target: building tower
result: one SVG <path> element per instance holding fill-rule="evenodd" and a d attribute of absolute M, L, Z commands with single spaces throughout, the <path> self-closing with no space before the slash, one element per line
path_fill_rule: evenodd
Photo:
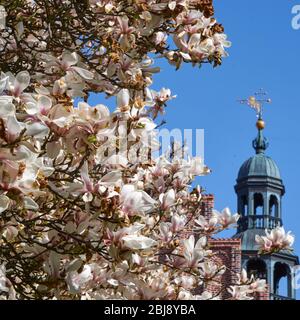
<path fill-rule="evenodd" d="M 291 299 L 296 299 L 296 293 L 293 285 L 295 274 L 294 266 L 298 265 L 298 257 L 293 254 L 289 251 L 284 250 L 270 255 L 259 255 L 258 251 L 258 247 L 255 240 L 255 235 L 265 235 L 265 229 L 269 230 L 279 226 L 283 226 L 282 211 L 282 198 L 285 192 L 285 188 L 278 167 L 272 158 L 268 157 L 265 153 L 268 146 L 268 142 L 263 133 L 265 126 L 262 116 L 262 108 L 263 102 L 270 102 L 270 100 L 259 100 L 255 97 L 251 97 L 246 100 L 242 100 L 242 103 L 246 103 L 256 110 L 258 114 L 258 120 L 256 125 L 258 130 L 257 136 L 253 143 L 253 147 L 256 153 L 255 155 L 243 163 L 239 171 L 235 191 L 237 195 L 237 201 L 238 211 L 241 216 L 238 225 L 237 234 L 233 237 L 241 239 L 242 247 L 242 267 L 247 270 L 249 275 L 253 274 L 260 278 L 266 279 L 269 287 L 270 299 L 276 300 Z"/>

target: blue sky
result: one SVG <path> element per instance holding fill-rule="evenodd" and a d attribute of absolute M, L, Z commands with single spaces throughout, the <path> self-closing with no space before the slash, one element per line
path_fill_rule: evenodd
<path fill-rule="evenodd" d="M 247 159 L 255 153 L 250 144 L 256 135 L 256 118 L 253 110 L 237 103 L 237 99 L 247 97 L 260 88 L 265 88 L 273 100 L 272 104 L 265 107 L 266 135 L 270 143 L 267 154 L 273 158 L 279 166 L 286 189 L 286 194 L 283 199 L 283 218 L 285 228 L 294 232 L 297 240 L 295 247 L 298 254 L 300 253 L 299 195 L 300 171 L 300 133 L 299 129 L 300 111 L 300 60 L 300 31 L 293 30 L 291 23 L 293 16 L 291 12 L 293 6 L 299 4 L 300 1 L 248 0 L 239 1 L 233 0 L 215 0 L 216 17 L 224 26 L 232 45 L 229 51 L 230 55 L 219 68 L 213 70 L 210 66 L 205 66 L 200 70 L 186 65 L 177 72 L 165 63 L 162 64 L 162 73 L 156 77 L 154 87 L 158 89 L 164 86 L 171 88 L 178 97 L 169 104 L 165 118 L 167 122 L 166 128 L 205 129 L 205 163 L 214 171 L 210 176 L 199 179 L 199 183 L 210 193 L 215 195 L 217 210 L 229 206 L 234 212 L 236 208 L 236 196 L 233 188 L 239 167 Z"/>
<path fill-rule="evenodd" d="M 292 230 L 296 237 L 295 251 L 300 254 L 299 192 L 300 174 L 300 131 L 298 130 L 300 117 L 300 30 L 296 31 L 292 27 L 292 7 L 299 4 L 300 0 L 291 1 L 257 0 L 214 0 L 217 21 L 223 24 L 232 46 L 229 50 L 229 57 L 225 59 L 222 66 L 214 69 L 208 64 L 199 69 L 186 64 L 178 71 L 161 60 L 157 62 L 163 70 L 155 77 L 153 88 L 159 90 L 163 87 L 170 88 L 177 98 L 169 103 L 166 114 L 163 118 L 167 121 L 165 128 L 171 129 L 205 129 L 205 162 L 213 171 L 211 175 L 200 178 L 196 182 L 215 195 L 215 207 L 219 210 L 229 206 L 234 213 L 236 209 L 236 198 L 234 187 L 238 171 L 243 162 L 255 153 L 251 144 L 257 133 L 255 125 L 256 119 L 255 112 L 245 105 L 238 104 L 237 99 L 247 98 L 260 88 L 265 88 L 274 103 L 265 107 L 264 118 L 266 122 L 265 135 L 271 143 L 266 154 L 272 157 L 279 166 L 286 189 L 286 194 L 283 199 L 283 218 L 285 229 Z M 110 99 L 105 101 L 98 95 L 91 99 L 91 104 L 102 102 L 112 107 L 115 102 Z"/>

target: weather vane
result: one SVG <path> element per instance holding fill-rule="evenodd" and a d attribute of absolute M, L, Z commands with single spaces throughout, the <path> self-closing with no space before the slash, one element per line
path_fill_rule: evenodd
<path fill-rule="evenodd" d="M 245 104 L 249 106 L 256 111 L 258 119 L 261 120 L 262 120 L 263 114 L 263 108 L 264 104 L 268 103 L 269 104 L 272 102 L 270 98 L 267 98 L 268 93 L 263 90 L 264 89 L 259 89 L 259 91 L 257 92 L 255 92 L 254 96 L 251 96 L 247 99 L 238 100 L 241 104 Z"/>

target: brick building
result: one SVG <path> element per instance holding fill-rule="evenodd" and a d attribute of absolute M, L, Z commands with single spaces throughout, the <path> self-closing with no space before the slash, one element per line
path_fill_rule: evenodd
<path fill-rule="evenodd" d="M 226 238 L 220 239 L 210 239 L 209 244 L 214 254 L 214 259 L 217 265 L 225 265 L 227 268 L 225 272 L 220 276 L 216 277 L 212 282 L 208 283 L 206 289 L 210 292 L 215 296 L 218 296 L 221 300 L 230 298 L 230 294 L 227 292 L 227 288 L 231 285 L 236 283 L 237 279 L 237 274 L 241 272 L 242 264 L 242 254 L 241 241 L 240 239 Z M 214 195 L 204 195 L 202 199 L 202 214 L 209 218 L 213 212 L 214 206 Z M 269 292 L 261 294 L 257 294 L 255 297 L 256 300 L 269 300 Z"/>

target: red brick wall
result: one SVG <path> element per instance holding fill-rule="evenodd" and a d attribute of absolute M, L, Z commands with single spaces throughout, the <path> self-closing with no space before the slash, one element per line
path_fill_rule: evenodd
<path fill-rule="evenodd" d="M 201 204 L 202 208 L 201 209 L 201 214 L 209 219 L 211 217 L 214 207 L 214 195 L 208 194 L 210 195 L 202 195 L 202 199 Z"/>
<path fill-rule="evenodd" d="M 213 258 L 215 263 L 220 266 L 226 266 L 226 271 L 221 275 L 216 277 L 210 281 L 206 282 L 199 290 L 200 292 L 204 290 L 211 292 L 215 296 L 221 299 L 226 299 L 230 297 L 230 295 L 227 290 L 228 287 L 236 283 L 237 278 L 236 274 L 241 272 L 241 244 L 240 239 L 210 239 L 209 242 L 210 249 L 213 251 Z M 211 217 L 214 207 L 214 194 L 202 195 L 202 203 L 201 214 L 208 219 Z"/>
<path fill-rule="evenodd" d="M 212 281 L 208 283 L 207 290 L 211 292 L 215 295 L 219 293 L 219 298 L 223 300 L 224 299 L 229 299 L 230 295 L 227 290 L 231 284 L 232 285 L 236 284 L 237 279 L 237 275 L 241 270 L 241 244 L 240 239 L 212 239 L 208 241 L 211 249 L 215 255 L 213 258 L 216 264 L 222 266 L 222 265 L 226 266 L 226 271 L 221 275 L 217 277 Z"/>
<path fill-rule="evenodd" d="M 219 295 L 219 299 L 227 299 L 231 296 L 226 289 L 231 285 L 236 284 L 237 278 L 237 274 L 241 272 L 241 243 L 240 239 L 210 239 L 209 244 L 213 252 L 214 256 L 213 258 L 218 265 L 222 265 L 226 266 L 226 271 L 220 276 L 209 282 L 205 284 L 205 288 L 202 287 L 201 290 L 205 289 L 211 292 L 215 295 Z M 209 219 L 210 218 L 214 208 L 214 196 L 210 194 L 211 195 L 203 195 L 202 200 L 202 214 Z M 267 292 L 255 294 L 254 299 L 257 300 L 269 300 L 269 291 L 265 291 Z"/>

